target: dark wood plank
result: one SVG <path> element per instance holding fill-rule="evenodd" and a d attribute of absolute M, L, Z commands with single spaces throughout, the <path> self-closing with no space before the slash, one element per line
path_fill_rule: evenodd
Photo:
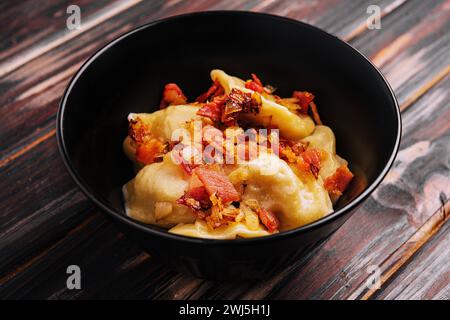
<path fill-rule="evenodd" d="M 437 235 L 437 241 L 434 237 L 436 233 L 440 233 L 443 226 L 448 220 L 450 216 L 450 200 L 442 198 L 442 207 L 438 210 L 403 244 L 380 264 L 380 288 L 367 288 L 367 286 L 361 286 L 351 294 L 351 298 L 370 299 L 379 299 L 386 295 L 385 292 L 391 290 L 387 286 L 392 288 L 391 282 L 399 277 L 404 271 L 410 263 L 417 264 L 415 255 L 428 247 L 422 248 L 424 245 L 428 246 L 429 241 L 436 242 L 443 240 Z M 437 278 L 448 273 L 449 265 L 444 264 L 435 272 L 434 277 Z M 448 250 L 443 250 L 440 254 L 448 254 Z M 448 284 L 448 276 L 447 281 L 444 285 Z M 405 282 L 405 286 L 410 284 Z"/>
<path fill-rule="evenodd" d="M 42 143 L 25 157 L 20 157 L 2 168 L 0 178 L 3 182 L 0 191 L 0 219 L 1 223 L 0 242 L 0 250 L 2 258 L 0 260 L 0 276 L 15 268 L 20 261 L 27 260 L 43 248 L 54 242 L 76 225 L 88 217 L 88 212 L 92 205 L 77 188 L 64 167 L 56 145 L 56 140 L 54 136 Z"/>
<path fill-rule="evenodd" d="M 67 0 L 59 0 L 55 1 L 47 0 L 36 1 L 30 0 L 15 2 L 14 6 L 10 7 L 6 10 L 0 12 L 0 28 L 2 31 L 2 41 L 0 45 L 0 78 L 12 71 L 35 58 L 41 54 L 68 40 L 72 39 L 78 35 L 87 31 L 93 26 L 136 4 L 135 0 L 120 1 L 106 0 L 93 1 L 87 0 L 79 0 L 75 1 Z M 82 28 L 73 30 L 69 30 L 66 23 L 68 15 L 66 11 L 69 5 L 76 5 L 80 7 L 80 17 Z"/>
<path fill-rule="evenodd" d="M 433 238 L 425 244 L 412 260 L 396 273 L 383 290 L 374 294 L 371 298 L 378 299 L 411 299 L 428 300 L 433 299 L 446 300 L 450 300 L 450 223 L 449 219 L 450 213 L 450 201 L 448 201 L 441 212 L 444 224 Z"/>
<path fill-rule="evenodd" d="M 400 9 L 393 12 L 387 17 L 382 20 L 382 30 L 370 30 L 362 37 L 357 38 L 352 44 L 370 58 L 382 71 L 393 88 L 400 103 L 404 105 L 408 98 L 414 97 L 413 92 L 417 92 L 419 87 L 434 84 L 450 72 L 450 57 L 448 53 L 450 49 L 450 34 L 444 30 L 450 30 L 450 1 L 433 1 L 424 2 L 411 1 L 404 4 Z"/>

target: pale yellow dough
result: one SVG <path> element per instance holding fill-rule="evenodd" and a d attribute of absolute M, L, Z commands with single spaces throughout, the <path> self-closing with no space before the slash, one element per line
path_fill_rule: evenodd
<path fill-rule="evenodd" d="M 220 239 L 234 239 L 237 237 L 248 238 L 266 236 L 271 234 L 260 225 L 257 230 L 252 230 L 243 222 L 235 222 L 228 225 L 224 226 L 211 230 L 204 221 L 197 219 L 195 223 L 187 224 L 180 224 L 170 229 L 169 232 L 180 235 L 199 238 Z"/>
<path fill-rule="evenodd" d="M 301 181 L 288 164 L 277 156 L 273 154 L 267 154 L 263 153 L 256 159 L 242 165 L 228 176 L 234 185 L 245 183 L 246 185 L 242 199 L 256 199 L 261 206 L 275 213 L 281 222 L 280 229 L 281 231 L 299 227 L 321 218 L 334 210 L 327 192 L 323 187 L 321 179 L 307 179 L 307 181 Z"/>
<path fill-rule="evenodd" d="M 135 178 L 128 182 L 123 188 L 123 192 L 125 200 L 125 206 L 127 215 L 139 221 L 164 227 L 171 227 L 179 223 L 191 223 L 195 221 L 195 216 L 189 208 L 183 205 L 176 204 L 176 200 L 182 196 L 188 187 L 188 183 L 180 166 L 173 163 L 169 153 L 164 158 L 164 162 L 154 163 L 143 167 L 138 173 Z"/>
<path fill-rule="evenodd" d="M 329 127 L 321 125 L 317 125 L 314 130 L 313 134 L 301 140 L 309 143 L 308 149 L 320 149 L 325 151 L 325 159 L 322 160 L 319 175 L 324 179 L 328 177 L 334 173 L 339 167 L 343 165 L 347 165 L 347 161 L 340 157 L 336 153 L 336 144 L 335 137 L 333 131 Z"/>
<path fill-rule="evenodd" d="M 279 129 L 282 136 L 292 139 L 301 139 L 311 134 L 314 130 L 315 125 L 312 119 L 307 115 L 297 115 L 288 110 L 286 107 L 268 99 L 261 97 L 262 103 L 259 113 L 246 115 L 247 118 L 254 123 L 262 125 L 266 127 L 270 126 L 274 126 Z M 253 92 L 252 90 L 245 88 L 245 82 L 238 78 L 230 76 L 221 70 L 216 69 L 211 71 L 211 77 L 213 81 L 217 80 L 224 88 L 227 95 L 234 87 L 245 92 Z"/>

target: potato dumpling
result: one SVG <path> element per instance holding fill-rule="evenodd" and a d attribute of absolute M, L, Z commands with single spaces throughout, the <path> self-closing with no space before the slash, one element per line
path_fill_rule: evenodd
<path fill-rule="evenodd" d="M 178 105 L 174 106 L 170 106 L 164 109 L 156 111 L 152 113 L 130 113 L 127 120 L 135 120 L 139 118 L 148 128 L 152 135 L 157 138 L 161 138 L 166 142 L 172 141 L 172 136 L 176 130 L 185 129 L 187 128 L 186 124 L 192 120 L 197 120 L 201 121 L 203 117 L 196 115 L 199 107 L 194 105 Z M 135 163 L 136 170 L 142 167 L 136 160 L 135 153 L 136 155 L 136 145 L 129 135 L 123 140 L 123 149 L 128 158 Z"/>
<path fill-rule="evenodd" d="M 242 165 L 237 169 L 230 173 L 229 177 L 233 184 L 238 185 L 245 184 L 242 200 L 251 199 L 256 199 L 262 207 L 272 211 L 276 214 L 281 223 L 280 230 L 286 230 L 298 227 L 319 219 L 332 211 L 332 204 L 327 192 L 323 187 L 321 179 L 308 179 L 302 182 L 289 165 L 274 154 L 262 153 L 259 157 Z"/>
<path fill-rule="evenodd" d="M 335 137 L 333 131 L 329 127 L 321 125 L 317 125 L 312 135 L 311 135 L 301 140 L 309 143 L 308 149 L 320 149 L 324 151 L 325 159 L 322 159 L 321 164 L 321 168 L 318 174 L 324 179 L 325 179 L 333 174 L 337 169 L 343 165 L 347 165 L 347 161 L 340 157 L 336 153 L 336 146 Z"/>
<path fill-rule="evenodd" d="M 295 114 L 285 107 L 261 96 L 262 105 L 258 114 L 249 114 L 245 115 L 246 118 L 254 123 L 267 127 L 270 125 L 278 128 L 282 136 L 292 139 L 301 139 L 311 134 L 314 130 L 315 125 L 312 119 L 307 115 L 299 115 Z M 213 81 L 218 80 L 227 94 L 234 88 L 238 89 L 245 92 L 252 92 L 252 90 L 245 88 L 245 85 L 244 81 L 238 78 L 230 76 L 221 70 L 211 70 L 211 77 Z"/>
<path fill-rule="evenodd" d="M 139 117 L 153 134 L 157 137 L 163 138 L 166 141 L 170 141 L 174 130 L 186 128 L 186 123 L 192 120 L 197 120 L 201 121 L 203 117 L 196 114 L 200 107 L 193 105 L 177 105 L 175 106 L 170 106 L 164 109 L 151 113 L 130 113 L 127 119 L 131 120 Z"/>
<path fill-rule="evenodd" d="M 125 199 L 125 206 L 127 215 L 139 221 L 164 227 L 171 227 L 179 223 L 191 223 L 195 221 L 195 216 L 189 208 L 185 206 L 177 204 L 176 200 L 182 196 L 188 187 L 188 183 L 180 166 L 173 163 L 168 153 L 165 157 L 163 161 L 145 166 L 138 173 L 135 178 L 128 182 L 123 188 L 123 192 Z"/>

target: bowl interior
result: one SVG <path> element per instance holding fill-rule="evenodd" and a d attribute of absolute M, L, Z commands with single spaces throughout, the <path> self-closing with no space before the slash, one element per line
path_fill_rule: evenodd
<path fill-rule="evenodd" d="M 211 69 L 220 68 L 233 75 L 247 79 L 252 72 L 257 74 L 263 81 L 276 87 L 278 96 L 289 96 L 293 90 L 306 90 L 314 93 L 323 122 L 332 128 L 336 136 L 338 154 L 348 160 L 351 168 L 357 176 L 350 190 L 337 207 L 342 207 L 374 181 L 384 169 L 395 148 L 399 128 L 396 103 L 388 86 L 367 60 L 347 45 L 328 34 L 304 24 L 278 17 L 248 13 L 224 12 L 188 15 L 156 23 L 143 27 L 112 43 L 95 55 L 82 69 L 73 80 L 63 100 L 60 118 L 60 132 L 66 154 L 71 167 L 83 185 L 94 197 L 115 210 L 124 213 L 121 186 L 134 176 L 131 165 L 123 153 L 121 143 L 127 132 L 127 115 L 131 112 L 152 112 L 157 110 L 163 86 L 168 82 L 178 83 L 189 99 L 193 99 L 210 86 L 209 73 Z"/>

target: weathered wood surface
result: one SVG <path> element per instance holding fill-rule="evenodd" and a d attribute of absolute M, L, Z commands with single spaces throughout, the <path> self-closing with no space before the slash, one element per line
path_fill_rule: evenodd
<path fill-rule="evenodd" d="M 166 298 L 170 299 L 227 298 L 286 298 L 290 299 L 315 298 L 448 298 L 449 270 L 448 221 L 449 175 L 450 103 L 449 91 L 450 55 L 450 1 L 375 1 L 382 7 L 382 30 L 366 30 L 366 7 L 374 1 L 331 0 L 326 1 L 78 1 L 88 28 L 71 34 L 65 27 L 67 1 L 45 2 L 40 6 L 31 5 L 32 1 L 25 1 L 20 4 L 1 3 L 0 24 L 2 38 L 0 60 L 0 104 L 2 119 L 0 130 L 0 162 L 2 187 L 0 191 L 0 298 Z M 55 112 L 60 98 L 69 78 L 93 51 L 116 36 L 140 24 L 162 17 L 186 12 L 212 9 L 239 9 L 269 12 L 299 19 L 318 26 L 350 42 L 379 66 L 390 82 L 402 106 L 404 129 L 400 154 L 393 168 L 381 186 L 359 211 L 333 236 L 306 256 L 272 279 L 239 284 L 210 282 L 175 273 L 154 261 L 118 232 L 80 192 L 65 171 L 59 156 L 54 135 Z M 70 291 L 65 288 L 66 266 L 75 263 L 83 269 L 83 291 Z M 379 266 L 382 272 L 383 287 L 378 291 L 368 290 L 365 283 L 369 276 L 366 270 L 369 265 Z M 29 20 L 25 23 L 9 18 L 15 14 L 27 14 Z M 426 277 L 421 270 L 433 272 L 433 276 Z"/>

